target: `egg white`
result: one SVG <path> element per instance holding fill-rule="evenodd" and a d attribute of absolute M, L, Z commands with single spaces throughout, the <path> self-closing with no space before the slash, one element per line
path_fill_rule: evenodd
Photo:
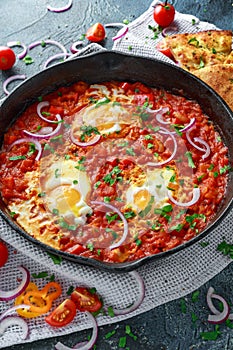
<path fill-rule="evenodd" d="M 50 212 L 55 213 L 60 216 L 69 223 L 76 224 L 84 224 L 86 221 L 86 215 L 92 213 L 91 207 L 87 205 L 86 200 L 87 196 L 91 189 L 90 182 L 85 171 L 81 171 L 76 168 L 77 164 L 74 160 L 58 160 L 51 165 L 48 169 L 46 169 L 41 182 L 42 189 L 45 193 L 44 200 Z"/>
<path fill-rule="evenodd" d="M 154 205 L 158 208 L 163 207 L 168 201 L 167 188 L 171 178 L 175 173 L 175 169 L 171 168 L 167 169 L 168 168 L 164 168 L 160 169 L 147 170 L 146 177 L 143 183 L 139 187 L 136 183 L 131 184 L 126 192 L 126 203 L 127 207 L 131 207 L 136 213 L 138 213 L 146 208 L 150 201 L 152 196 L 154 199 Z"/>

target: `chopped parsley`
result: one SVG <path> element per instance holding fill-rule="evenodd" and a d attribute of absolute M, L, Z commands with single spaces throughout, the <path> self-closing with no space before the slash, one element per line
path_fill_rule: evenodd
<path fill-rule="evenodd" d="M 121 181 L 123 180 L 122 176 L 119 176 L 119 174 L 123 171 L 117 166 L 115 166 L 108 174 L 103 177 L 103 181 L 111 186 L 117 182 L 117 181 Z"/>
<path fill-rule="evenodd" d="M 17 160 L 25 160 L 26 158 L 26 156 L 24 155 L 21 155 L 17 156 L 13 156 L 8 159 L 13 161 Z"/>
<path fill-rule="evenodd" d="M 217 250 L 221 252 L 223 252 L 221 253 L 226 256 L 228 255 L 232 260 L 233 258 L 233 245 L 228 243 L 225 240 L 223 241 L 217 246 Z"/>
<path fill-rule="evenodd" d="M 48 277 L 48 272 L 47 271 L 43 271 L 41 272 L 37 273 L 39 274 L 33 273 L 32 274 L 33 278 L 37 279 L 42 278 Z"/>
<path fill-rule="evenodd" d="M 111 102 L 111 100 L 109 98 L 105 97 L 99 100 L 97 100 L 93 98 L 88 99 L 90 100 L 91 103 L 92 101 L 93 105 L 94 103 L 96 108 L 100 106 Z"/>
<path fill-rule="evenodd" d="M 203 340 L 216 340 L 219 336 L 222 333 L 219 330 L 219 325 L 216 325 L 214 331 L 201 332 L 200 335 Z"/>
<path fill-rule="evenodd" d="M 28 55 L 26 55 L 23 59 L 24 63 L 27 65 L 31 64 L 35 61 L 32 59 L 33 58 Z"/>
<path fill-rule="evenodd" d="M 154 196 L 151 196 L 151 197 L 147 205 L 143 210 L 139 212 L 139 216 L 143 218 L 144 217 L 150 212 L 152 208 L 152 204 L 154 203 Z"/>
<path fill-rule="evenodd" d="M 59 265 L 60 265 L 62 261 L 62 257 L 55 255 L 54 255 L 51 253 L 47 252 L 47 253 L 52 260 L 54 264 Z"/>
<path fill-rule="evenodd" d="M 86 136 L 91 137 L 93 133 L 94 134 L 99 135 L 100 133 L 98 129 L 97 128 L 90 125 L 82 125 L 80 128 L 80 129 L 82 132 L 81 137 L 80 135 L 80 140 L 83 141 L 85 141 Z"/>
<path fill-rule="evenodd" d="M 185 154 L 185 155 L 188 159 L 188 165 L 192 168 L 196 168 L 196 167 L 193 161 L 192 154 L 190 151 L 187 151 Z"/>

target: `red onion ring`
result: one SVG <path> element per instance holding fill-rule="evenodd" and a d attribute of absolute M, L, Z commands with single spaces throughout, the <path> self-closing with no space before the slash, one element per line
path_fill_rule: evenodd
<path fill-rule="evenodd" d="M 55 123 L 57 124 L 58 119 L 57 121 L 53 121 L 49 119 L 48 119 L 42 115 L 41 109 L 45 107 L 49 106 L 50 103 L 47 101 L 43 101 L 39 103 L 38 102 L 37 109 L 37 113 L 40 118 L 45 121 L 49 123 Z M 56 116 L 57 118 L 57 115 Z"/>
<path fill-rule="evenodd" d="M 12 82 L 12 81 L 19 80 L 25 80 L 26 78 L 26 76 L 24 75 L 20 75 L 16 74 L 18 75 L 14 75 L 6 79 L 3 84 L 3 89 L 6 95 L 9 95 L 10 93 L 7 88 L 8 84 Z"/>
<path fill-rule="evenodd" d="M 23 130 L 23 133 L 34 138 L 38 138 L 43 139 L 49 138 L 56 135 L 60 130 L 61 128 L 61 123 L 58 123 L 57 127 L 51 132 L 47 134 L 35 133 L 30 132 L 26 130 Z M 58 114 L 56 114 L 57 122 L 61 122 L 61 116 Z M 55 122 L 50 120 L 49 122 L 51 123 L 52 121 L 53 123 Z"/>
<path fill-rule="evenodd" d="M 53 6 L 47 5 L 48 12 L 49 11 L 58 13 L 66 11 L 70 9 L 73 3 L 73 0 L 69 0 L 67 4 L 67 5 L 64 6 L 59 8 L 51 7 Z"/>
<path fill-rule="evenodd" d="M 67 346 L 60 342 L 59 342 L 55 345 L 55 349 L 58 350 L 71 350 L 75 349 L 84 350 L 91 350 L 96 342 L 98 334 L 98 326 L 95 317 L 89 312 L 84 312 L 92 323 L 93 329 L 92 335 L 89 341 L 76 344 L 73 348 L 71 348 Z"/>
<path fill-rule="evenodd" d="M 71 54 L 67 53 L 59 53 L 57 54 L 52 56 L 46 61 L 44 65 L 44 69 L 46 69 L 51 62 L 60 58 L 65 58 L 71 56 Z"/>
<path fill-rule="evenodd" d="M 10 41 L 12 42 L 8 42 L 7 45 L 7 46 L 11 48 L 17 46 L 19 46 L 23 48 L 23 51 L 16 56 L 20 59 L 22 59 L 26 56 L 27 52 L 27 46 L 24 44 L 18 41 Z"/>
<path fill-rule="evenodd" d="M 23 139 L 19 139 L 12 143 L 9 148 L 10 149 L 15 145 L 20 144 L 25 142 L 32 143 L 34 144 L 36 149 L 37 149 L 38 152 L 36 157 L 35 158 L 36 162 L 37 161 L 40 159 L 42 152 L 42 147 L 40 143 L 36 140 L 28 138 L 21 138 Z"/>
<path fill-rule="evenodd" d="M 15 325 L 17 325 L 21 327 L 22 329 L 22 338 L 23 340 L 27 338 L 29 334 L 29 328 L 27 322 L 22 318 L 18 316 L 8 316 L 0 322 L 0 335 L 2 335 L 8 327 Z"/>
<path fill-rule="evenodd" d="M 70 136 L 72 143 L 73 143 L 78 146 L 82 147 L 86 147 L 91 146 L 95 144 L 100 140 L 101 136 L 101 135 L 98 134 L 88 142 L 84 142 L 78 141 L 77 140 L 73 134 L 72 130 L 71 129 Z"/>
<path fill-rule="evenodd" d="M 170 124 L 170 122 L 168 121 L 164 121 L 162 118 L 163 115 L 169 111 L 169 108 L 167 107 L 161 107 L 161 108 L 157 110 L 153 110 L 149 108 L 147 108 L 147 111 L 151 113 L 156 113 L 156 115 L 155 116 L 157 121 L 162 124 Z"/>
<path fill-rule="evenodd" d="M 180 202 L 174 199 L 172 195 L 170 194 L 170 190 L 168 190 L 168 197 L 170 200 L 171 201 L 178 206 L 185 207 L 191 206 L 193 205 L 199 200 L 200 196 L 200 189 L 198 188 L 193 188 L 193 196 L 192 200 L 191 200 L 188 202 Z"/>
<path fill-rule="evenodd" d="M 122 245 L 126 239 L 128 234 L 128 225 L 127 221 L 124 216 L 116 207 L 111 205 L 104 202 L 98 201 L 92 201 L 91 204 L 104 206 L 105 207 L 118 214 L 122 221 L 124 225 L 124 229 L 123 234 L 121 238 L 117 243 L 113 244 L 109 247 L 110 250 L 114 249 Z"/>
<path fill-rule="evenodd" d="M 178 148 L 176 140 L 174 135 L 166 129 L 162 127 L 161 126 L 159 132 L 164 134 L 168 134 L 172 139 L 174 144 L 174 148 L 173 152 L 169 158 L 161 162 L 157 163 L 151 162 L 149 162 L 145 165 L 150 166 L 161 166 L 168 163 L 169 162 L 173 159 L 177 151 L 177 147 Z"/>
<path fill-rule="evenodd" d="M 22 304 L 18 304 L 20 305 L 16 305 L 10 308 L 4 312 L 0 315 L 0 322 L 7 316 L 8 316 L 13 312 L 19 309 L 28 309 L 26 310 L 30 309 L 30 305 Z"/>
<path fill-rule="evenodd" d="M 19 286 L 14 289 L 10 291 L 6 291 L 0 290 L 0 300 L 5 301 L 11 300 L 14 299 L 24 291 L 27 287 L 29 283 L 30 279 L 30 274 L 28 270 L 28 269 L 23 266 L 19 266 L 18 268 L 22 273 L 23 274 L 21 284 L 20 282 Z"/>
<path fill-rule="evenodd" d="M 178 31 L 178 28 L 175 26 L 171 26 L 164 28 L 162 31 L 162 36 L 165 37 L 168 35 L 167 32 L 172 31 Z"/>
<path fill-rule="evenodd" d="M 210 147 L 207 142 L 202 139 L 198 137 L 196 137 L 195 136 L 194 141 L 204 145 L 205 147 L 205 149 L 202 148 L 197 145 L 191 140 L 190 135 L 190 131 L 186 133 L 186 137 L 188 141 L 193 147 L 202 152 L 206 152 L 205 153 L 202 157 L 202 159 L 203 159 L 207 158 L 210 154 L 211 150 L 210 151 Z"/>
<path fill-rule="evenodd" d="M 182 129 L 180 129 L 180 132 L 185 132 L 191 129 L 194 125 L 196 120 L 194 119 L 196 118 L 191 118 L 190 122 Z"/>
<path fill-rule="evenodd" d="M 109 23 L 105 25 L 106 29 L 108 27 L 117 27 L 122 26 L 122 27 L 119 31 L 116 36 L 112 37 L 112 40 L 115 41 L 125 36 L 127 33 L 129 29 L 128 26 L 122 23 Z"/>
<path fill-rule="evenodd" d="M 68 53 L 66 49 L 63 45 L 58 42 L 57 41 L 48 39 L 49 40 L 43 40 L 43 41 L 45 44 L 49 44 L 57 46 L 60 50 L 66 54 Z M 41 41 L 37 41 L 32 43 L 28 46 L 29 50 L 33 49 L 33 48 L 42 44 L 42 41 Z"/>
<path fill-rule="evenodd" d="M 213 324 L 219 324 L 225 322 L 228 317 L 230 312 L 230 308 L 228 304 L 225 299 L 221 296 L 217 294 L 214 293 L 214 289 L 211 287 L 210 287 L 207 293 L 207 304 L 213 314 L 210 314 L 208 317 L 208 321 Z M 223 311 L 221 312 L 215 308 L 215 307 L 213 304 L 212 299 L 216 299 L 220 301 L 223 305 Z"/>
<path fill-rule="evenodd" d="M 73 54 L 77 53 L 79 50 L 78 51 L 77 46 L 83 45 L 83 41 L 77 41 L 75 42 L 71 45 L 70 50 Z"/>
<path fill-rule="evenodd" d="M 132 271 L 128 273 L 132 276 L 133 276 L 138 283 L 139 287 L 139 294 L 137 300 L 130 306 L 124 309 L 121 309 L 113 308 L 113 311 L 114 315 L 118 316 L 119 315 L 125 315 L 135 310 L 140 306 L 144 299 L 145 295 L 145 287 L 144 282 L 142 278 L 139 274 L 139 273 L 135 271 Z"/>
<path fill-rule="evenodd" d="M 78 51 L 77 46 L 83 45 L 83 41 L 77 41 L 75 42 L 71 45 L 70 50 L 73 54 L 77 53 L 79 50 Z"/>

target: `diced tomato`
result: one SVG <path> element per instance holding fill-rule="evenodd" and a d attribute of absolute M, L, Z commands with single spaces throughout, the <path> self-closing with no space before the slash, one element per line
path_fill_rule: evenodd
<path fill-rule="evenodd" d="M 46 322 L 53 327 L 61 327 L 65 326 L 70 323 L 71 323 L 74 318 L 76 314 L 76 307 L 75 303 L 71 300 L 69 299 L 65 299 L 60 305 L 56 307 L 56 309 L 52 311 L 52 313 L 48 315 L 45 319 Z"/>
<path fill-rule="evenodd" d="M 158 42 L 156 46 L 156 49 L 169 58 L 173 60 L 174 60 L 174 57 L 171 50 L 170 49 L 166 44 L 165 42 L 161 41 L 162 42 Z"/>
<path fill-rule="evenodd" d="M 33 162 L 34 161 L 30 159 L 27 159 L 23 160 L 20 166 L 20 170 L 24 173 L 28 171 L 32 170 Z"/>
<path fill-rule="evenodd" d="M 49 113 L 56 115 L 56 114 L 63 115 L 64 111 L 63 107 L 62 107 L 51 105 L 49 108 Z"/>
<path fill-rule="evenodd" d="M 71 247 L 66 250 L 68 253 L 78 255 L 85 251 L 85 249 L 82 245 L 78 244 L 75 244 L 75 245 Z"/>
<path fill-rule="evenodd" d="M 1 180 L 3 185 L 7 187 L 7 188 L 12 190 L 12 188 L 13 190 L 15 186 L 15 182 L 13 177 L 4 177 L 6 178 L 2 178 L 2 180 Z"/>

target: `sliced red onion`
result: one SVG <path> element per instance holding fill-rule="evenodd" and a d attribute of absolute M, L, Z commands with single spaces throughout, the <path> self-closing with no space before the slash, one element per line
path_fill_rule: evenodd
<path fill-rule="evenodd" d="M 70 51 L 74 54 L 78 52 L 79 50 L 78 51 L 77 46 L 83 45 L 83 41 L 78 41 L 74 42 L 71 46 Z"/>
<path fill-rule="evenodd" d="M 17 288 L 13 289 L 14 290 L 6 291 L 0 290 L 0 300 L 5 301 L 11 300 L 14 299 L 24 291 L 27 287 L 29 283 L 30 279 L 30 274 L 28 270 L 28 269 L 23 266 L 19 266 L 18 268 L 22 273 L 23 274 L 21 283 L 20 284 Z"/>
<path fill-rule="evenodd" d="M 203 156 L 202 155 L 202 159 L 203 159 L 207 158 L 210 154 L 210 147 L 207 142 L 202 139 L 198 137 L 196 137 L 195 136 L 194 141 L 199 143 L 205 146 L 205 148 L 202 148 L 197 145 L 192 141 L 190 136 L 190 132 L 189 130 L 186 134 L 186 137 L 188 141 L 193 147 L 202 152 L 205 152 Z"/>
<path fill-rule="evenodd" d="M 139 292 L 137 300 L 130 306 L 124 309 L 121 309 L 113 308 L 113 311 L 114 315 L 125 315 L 135 310 L 140 306 L 144 299 L 145 295 L 145 287 L 144 282 L 142 278 L 139 274 L 139 273 L 135 271 L 132 271 L 128 273 L 135 278 L 138 283 L 139 287 Z"/>
<path fill-rule="evenodd" d="M 171 31 L 175 32 L 173 31 L 178 31 L 178 28 L 175 26 L 171 26 L 164 28 L 162 31 L 162 36 L 165 37 L 169 34 L 167 33 Z"/>
<path fill-rule="evenodd" d="M 19 80 L 25 80 L 26 78 L 26 76 L 24 75 L 20 75 L 16 74 L 18 75 L 14 75 L 6 79 L 3 84 L 3 89 L 6 95 L 9 95 L 10 93 L 7 88 L 8 84 L 12 82 L 12 81 Z"/>
<path fill-rule="evenodd" d="M 75 349 L 84 350 L 91 350 L 96 342 L 98 334 L 98 326 L 95 317 L 89 312 L 85 312 L 85 313 L 92 323 L 93 327 L 93 330 L 92 335 L 89 341 L 76 344 L 73 348 L 71 348 L 63 344 L 64 343 L 59 342 L 55 345 L 55 349 L 58 350 L 71 350 Z"/>
<path fill-rule="evenodd" d="M 60 43 L 54 40 L 53 40 L 47 39 L 49 40 L 37 41 L 32 43 L 28 46 L 29 50 L 33 49 L 33 48 L 42 44 L 43 41 L 45 44 L 49 44 L 57 46 L 60 50 L 66 54 L 68 53 L 65 47 Z"/>
<path fill-rule="evenodd" d="M 100 134 L 95 135 L 95 137 L 94 137 L 88 142 L 82 142 L 77 140 L 74 135 L 71 129 L 70 136 L 72 143 L 73 143 L 78 146 L 82 147 L 86 147 L 91 146 L 95 144 L 100 140 L 101 136 Z"/>
<path fill-rule="evenodd" d="M 113 42 L 114 41 L 118 40 L 126 35 L 129 29 L 127 25 L 118 23 L 110 23 L 104 26 L 106 27 L 110 27 L 117 26 L 121 25 L 122 27 L 119 31 L 116 36 L 112 37 Z"/>
<path fill-rule="evenodd" d="M 38 132 L 38 134 L 45 135 L 49 134 L 49 133 L 53 132 L 53 128 L 51 127 L 42 127 Z"/>
<path fill-rule="evenodd" d="M 12 143 L 9 148 L 10 149 L 15 145 L 20 144 L 25 142 L 32 143 L 34 144 L 36 149 L 37 149 L 38 152 L 36 157 L 35 159 L 37 162 L 40 158 L 42 153 L 42 147 L 38 140 L 27 138 L 22 138 L 20 139 L 19 139 Z"/>
<path fill-rule="evenodd" d="M 162 118 L 163 115 L 169 111 L 169 108 L 167 107 L 161 107 L 161 108 L 157 110 L 153 110 L 149 108 L 147 108 L 147 111 L 151 113 L 156 113 L 156 115 L 155 116 L 157 121 L 162 124 L 170 124 L 170 122 L 168 121 L 164 121 Z"/>
<path fill-rule="evenodd" d="M 190 122 L 182 129 L 180 129 L 180 132 L 185 132 L 191 129 L 194 125 L 196 121 L 195 118 L 191 118 Z"/>
<path fill-rule="evenodd" d="M 161 162 L 155 162 L 157 163 L 151 162 L 149 162 L 145 165 L 152 166 L 161 166 L 170 162 L 174 157 L 177 151 L 178 145 L 177 147 L 177 142 L 174 135 L 166 129 L 161 127 L 160 128 L 159 132 L 162 133 L 168 134 L 172 139 L 174 144 L 174 148 L 172 153 L 170 157 L 167 159 Z M 164 131 L 165 129 L 165 133 Z"/>
<path fill-rule="evenodd" d="M 51 132 L 47 134 L 39 133 L 33 133 L 26 130 L 23 130 L 23 133 L 34 138 L 44 139 L 49 138 L 56 135 L 60 130 L 61 128 L 61 120 L 62 120 L 60 115 L 58 114 L 56 114 L 56 116 L 58 124 L 56 128 Z M 55 121 L 50 121 L 50 123 L 53 122 Z"/>
<path fill-rule="evenodd" d="M 19 41 L 10 41 L 12 42 L 8 42 L 7 45 L 8 47 L 13 48 L 11 47 L 19 46 L 23 48 L 23 51 L 16 56 L 20 59 L 22 59 L 26 56 L 27 52 L 27 46 Z"/>
<path fill-rule="evenodd" d="M 9 316 L 5 318 L 0 322 L 0 335 L 2 335 L 8 327 L 16 325 L 20 326 L 22 329 L 22 334 L 21 338 L 24 340 L 28 337 L 29 333 L 29 328 L 27 322 L 22 318 L 18 316 Z"/>
<path fill-rule="evenodd" d="M 19 309 L 28 309 L 26 310 L 30 309 L 30 305 L 22 304 L 18 304 L 20 305 L 16 305 L 8 309 L 0 315 L 0 322 L 6 317 L 13 313 L 14 312 Z"/>
<path fill-rule="evenodd" d="M 210 287 L 207 293 L 207 304 L 213 314 L 210 314 L 208 317 L 208 321 L 213 324 L 217 324 L 225 322 L 228 317 L 230 312 L 230 308 L 228 304 L 225 299 L 221 296 L 217 294 L 214 293 L 214 289 L 211 287 Z M 223 311 L 221 312 L 215 308 L 215 307 L 213 304 L 212 299 L 216 299 L 220 301 L 223 305 Z"/>
<path fill-rule="evenodd" d="M 67 5 L 64 6 L 59 8 L 56 8 L 49 5 L 47 5 L 47 8 L 49 11 L 58 13 L 66 11 L 70 9 L 73 3 L 73 0 L 69 0 L 67 4 Z"/>
<path fill-rule="evenodd" d="M 67 56 L 68 57 L 72 55 L 68 53 L 59 53 L 57 54 L 52 56 L 46 61 L 44 65 L 44 69 L 46 69 L 52 61 L 56 60 L 60 58 L 64 58 L 64 60 Z"/>
<path fill-rule="evenodd" d="M 192 200 L 191 200 L 188 202 L 180 202 L 174 199 L 172 195 L 170 194 L 170 190 L 168 190 L 168 197 L 172 202 L 178 206 L 185 207 L 191 206 L 193 205 L 199 200 L 200 196 L 200 189 L 198 188 L 194 188 L 193 191 L 193 196 Z"/>
<path fill-rule="evenodd" d="M 111 205 L 104 202 L 98 201 L 92 201 L 91 204 L 104 206 L 105 207 L 118 214 L 122 221 L 124 225 L 124 229 L 123 234 L 121 238 L 117 243 L 113 244 L 109 247 L 110 250 L 114 249 L 122 245 L 126 239 L 128 234 L 128 225 L 127 221 L 124 216 L 116 207 Z"/>
<path fill-rule="evenodd" d="M 37 113 L 40 118 L 45 121 L 49 123 L 57 123 L 57 121 L 53 121 L 49 119 L 48 119 L 42 115 L 41 109 L 50 105 L 51 104 L 47 101 L 41 101 L 43 102 L 38 103 L 37 108 Z"/>

